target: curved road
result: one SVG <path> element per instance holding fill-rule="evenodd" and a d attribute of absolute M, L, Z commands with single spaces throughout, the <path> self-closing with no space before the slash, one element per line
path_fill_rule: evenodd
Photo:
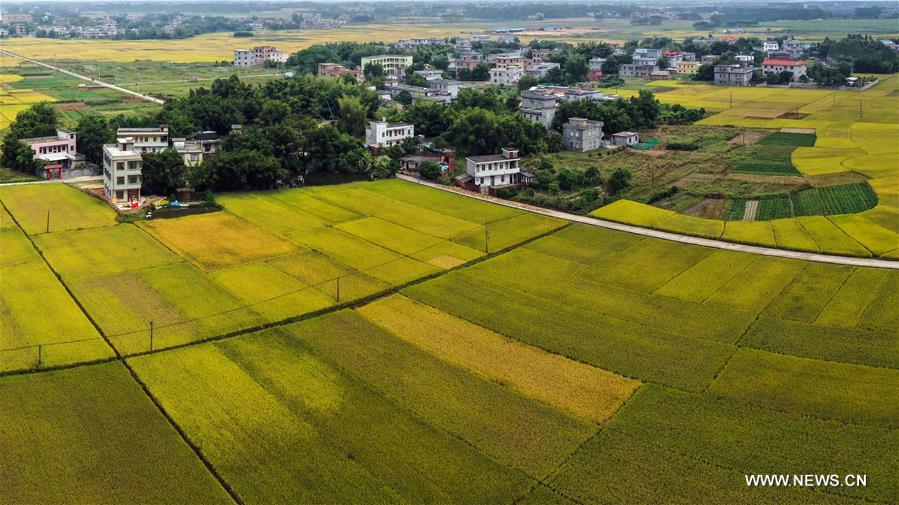
<path fill-rule="evenodd" d="M 684 235 L 624 224 L 592 217 L 572 214 L 497 198 L 461 189 L 454 186 L 447 186 L 404 175 L 398 173 L 397 178 L 411 182 L 481 200 L 573 222 L 594 226 L 655 238 L 720 249 L 793 259 L 854 266 L 893 269 L 899 270 L 899 261 L 840 256 L 787 250 L 741 244 L 712 239 Z"/>
<path fill-rule="evenodd" d="M 163 100 L 157 98 L 142 94 L 105 82 L 101 81 L 48 64 L 29 58 L 12 53 L 6 50 L 0 49 L 0 54 L 18 59 L 54 70 L 68 75 L 77 78 L 87 81 L 95 85 L 101 85 L 120 92 L 135 96 L 144 100 L 161 105 L 165 103 Z"/>

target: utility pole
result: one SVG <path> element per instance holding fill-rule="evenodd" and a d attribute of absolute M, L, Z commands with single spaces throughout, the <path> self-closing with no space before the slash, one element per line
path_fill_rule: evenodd
<path fill-rule="evenodd" d="M 46 228 L 46 232 L 49 233 L 50 223 L 50 210 L 49 207 L 47 211 Z"/>
<path fill-rule="evenodd" d="M 37 368 L 40 368 L 42 365 L 42 345 L 40 344 L 36 347 L 38 347 L 38 357 Z"/>
<path fill-rule="evenodd" d="M 485 254 L 489 254 L 489 229 L 488 225 L 485 225 Z"/>
<path fill-rule="evenodd" d="M 340 300 L 340 282 L 342 275 L 338 275 L 337 279 L 336 280 L 336 300 L 339 304 Z"/>
<path fill-rule="evenodd" d="M 150 334 L 149 332 L 150 340 L 150 344 L 149 349 L 152 353 L 154 345 L 154 322 L 150 321 L 149 325 L 150 329 Z"/>

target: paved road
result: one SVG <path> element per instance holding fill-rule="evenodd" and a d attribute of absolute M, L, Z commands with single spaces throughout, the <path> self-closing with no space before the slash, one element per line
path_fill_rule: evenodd
<path fill-rule="evenodd" d="M 29 58 L 12 53 L 6 50 L 0 49 L 0 54 L 12 57 L 54 70 L 89 82 L 95 85 L 100 85 L 127 94 L 132 95 L 147 101 L 161 105 L 165 103 L 163 100 L 157 98 L 142 94 L 102 81 L 101 81 L 48 64 Z"/>
<path fill-rule="evenodd" d="M 850 257 L 803 252 L 740 244 L 718 240 L 678 234 L 614 222 L 588 216 L 584 216 L 533 206 L 476 193 L 452 186 L 447 186 L 399 174 L 397 178 L 473 198 L 573 222 L 615 230 L 655 238 L 720 249 L 793 259 L 854 266 L 893 269 L 899 269 L 899 261 Z"/>

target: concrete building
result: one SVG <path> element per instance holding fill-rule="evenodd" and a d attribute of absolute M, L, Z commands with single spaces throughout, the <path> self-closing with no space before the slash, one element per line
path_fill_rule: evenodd
<path fill-rule="evenodd" d="M 644 64 L 655 65 L 657 61 L 661 56 L 661 49 L 642 48 L 638 48 L 634 51 L 632 60 L 634 64 Z"/>
<path fill-rule="evenodd" d="M 561 67 L 559 63 L 547 62 L 542 62 L 540 63 L 532 63 L 526 71 L 526 73 L 538 79 L 545 78 L 549 72 L 553 69 Z"/>
<path fill-rule="evenodd" d="M 682 74 L 692 75 L 697 73 L 699 68 L 701 64 L 696 61 L 681 61 L 676 64 L 676 69 L 677 73 Z"/>
<path fill-rule="evenodd" d="M 524 73 L 522 67 L 509 66 L 511 67 L 499 67 L 490 69 L 489 73 L 490 75 L 490 83 L 498 85 L 516 85 Z"/>
<path fill-rule="evenodd" d="M 389 123 L 385 120 L 380 121 L 371 121 L 366 131 L 366 144 L 371 147 L 394 146 L 402 143 L 404 139 L 414 137 L 414 125 L 407 123 Z"/>
<path fill-rule="evenodd" d="M 565 149 L 577 151 L 581 152 L 595 149 L 602 147 L 603 131 L 602 132 L 603 122 L 573 117 L 563 124 L 563 142 Z"/>
<path fill-rule="evenodd" d="M 72 167 L 76 156 L 76 150 L 77 134 L 71 131 L 58 129 L 56 135 L 40 137 L 19 139 L 21 142 L 29 146 L 34 151 L 34 159 L 44 161 L 48 167 L 58 165 L 55 168 L 67 169 Z"/>
<path fill-rule="evenodd" d="M 199 141 L 189 140 L 182 138 L 172 138 L 172 148 L 182 156 L 185 166 L 192 167 L 200 164 L 203 160 L 203 147 Z"/>
<path fill-rule="evenodd" d="M 638 144 L 640 141 L 639 133 L 626 131 L 624 132 L 619 132 L 612 135 L 612 139 L 613 145 L 618 146 L 628 146 Z"/>
<path fill-rule="evenodd" d="M 750 64 L 754 63 L 754 56 L 752 55 L 746 55 L 740 54 L 735 56 L 736 60 L 741 63 Z"/>
<path fill-rule="evenodd" d="M 130 138 L 132 142 L 134 150 L 140 153 L 153 152 L 151 153 L 160 152 L 169 147 L 169 134 L 167 125 L 160 125 L 156 127 L 118 128 L 116 135 L 117 138 Z"/>
<path fill-rule="evenodd" d="M 510 53 L 505 53 L 491 54 L 487 56 L 487 62 L 490 67 L 495 68 L 507 68 L 514 67 L 527 68 L 530 62 L 521 52 L 512 52 Z"/>
<path fill-rule="evenodd" d="M 778 51 L 780 48 L 779 43 L 776 41 L 765 41 L 763 44 L 763 50 L 764 52 L 773 51 Z"/>
<path fill-rule="evenodd" d="M 363 81 L 364 77 L 362 71 L 357 69 L 350 69 L 342 65 L 333 63 L 319 63 L 317 69 L 317 75 L 327 77 L 341 77 L 348 74 L 353 75 L 357 82 Z"/>
<path fill-rule="evenodd" d="M 461 89 L 472 86 L 472 84 L 466 82 L 446 79 L 438 78 L 440 79 L 434 79 L 429 81 L 429 89 L 437 91 L 439 93 L 447 93 L 453 101 L 458 95 Z"/>
<path fill-rule="evenodd" d="M 801 58 L 804 50 L 804 45 L 800 41 L 790 38 L 792 39 L 784 39 L 781 50 L 787 53 L 789 59 L 797 60 Z"/>
<path fill-rule="evenodd" d="M 746 86 L 750 85 L 751 80 L 754 69 L 752 66 L 731 65 L 716 65 L 714 68 L 714 81 L 716 85 L 741 86 Z"/>
<path fill-rule="evenodd" d="M 400 159 L 401 172 L 412 175 L 418 175 L 421 164 L 427 162 L 433 162 L 439 165 L 442 173 L 447 173 L 452 175 L 455 171 L 455 151 L 451 149 L 423 150 L 415 154 L 405 156 Z"/>
<path fill-rule="evenodd" d="M 800 77 L 807 75 L 807 68 L 806 61 L 800 60 L 767 59 L 763 61 L 762 70 L 765 74 L 772 73 L 776 74 L 785 71 L 792 72 L 792 81 L 798 81 Z"/>
<path fill-rule="evenodd" d="M 521 94 L 521 111 L 523 116 L 532 121 L 540 123 L 547 129 L 551 127 L 555 114 L 558 99 L 554 94 L 544 89 L 537 88 L 523 91 Z"/>
<path fill-rule="evenodd" d="M 501 153 L 482 156 L 474 156 L 466 158 L 467 168 L 466 173 L 469 178 L 465 181 L 479 187 L 485 193 L 490 187 L 513 185 L 521 182 L 521 173 L 519 162 L 518 150 L 514 148 L 502 148 Z"/>
<path fill-rule="evenodd" d="M 426 69 L 424 70 L 418 70 L 413 72 L 413 74 L 420 76 L 426 80 L 430 81 L 440 79 L 442 78 L 442 71 L 438 69 Z"/>
<path fill-rule="evenodd" d="M 719 55 L 704 55 L 701 59 L 701 63 L 704 64 L 715 64 L 720 57 Z"/>
<path fill-rule="evenodd" d="M 392 99 L 396 99 L 401 93 L 406 92 L 414 99 L 424 98 L 430 95 L 429 88 L 401 83 L 402 82 L 392 82 L 384 84 L 384 90 L 387 91 Z"/>
<path fill-rule="evenodd" d="M 255 66 L 264 64 L 267 61 L 286 62 L 289 56 L 287 52 L 278 51 L 274 46 L 257 46 L 252 49 L 236 49 L 233 53 L 233 66 Z"/>
<path fill-rule="evenodd" d="M 651 72 L 649 76 L 649 80 L 653 81 L 658 80 L 666 80 L 671 79 L 672 75 L 672 71 L 669 69 L 656 69 Z"/>
<path fill-rule="evenodd" d="M 141 200 L 142 172 L 142 157 L 140 152 L 136 151 L 134 139 L 130 137 L 117 138 L 116 144 L 103 145 L 103 179 L 105 194 L 112 204 L 128 203 L 132 205 L 139 205 Z"/>
<path fill-rule="evenodd" d="M 376 56 L 361 57 L 360 67 L 363 71 L 367 65 L 379 65 L 383 68 L 385 75 L 388 79 L 401 80 L 405 75 L 405 69 L 413 64 L 413 57 L 405 55 L 376 55 Z"/>
<path fill-rule="evenodd" d="M 233 51 L 233 66 L 252 66 L 256 65 L 255 54 L 253 50 L 249 49 L 237 49 Z"/>
<path fill-rule="evenodd" d="M 639 64 L 633 63 L 631 64 L 623 64 L 619 66 L 619 75 L 622 77 L 635 77 L 648 78 L 652 72 L 657 68 L 655 64 Z"/>

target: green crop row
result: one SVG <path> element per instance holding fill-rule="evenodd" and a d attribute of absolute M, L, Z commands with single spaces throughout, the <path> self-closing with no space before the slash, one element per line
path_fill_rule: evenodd
<path fill-rule="evenodd" d="M 814 146 L 816 141 L 816 134 L 814 134 L 779 132 L 775 132 L 759 140 L 756 145 L 775 146 L 810 147 Z"/>
<path fill-rule="evenodd" d="M 861 212 L 872 208 L 878 204 L 878 197 L 869 184 L 865 183 L 807 189 L 792 195 L 792 201 L 795 215 L 800 216 L 848 214 Z"/>

